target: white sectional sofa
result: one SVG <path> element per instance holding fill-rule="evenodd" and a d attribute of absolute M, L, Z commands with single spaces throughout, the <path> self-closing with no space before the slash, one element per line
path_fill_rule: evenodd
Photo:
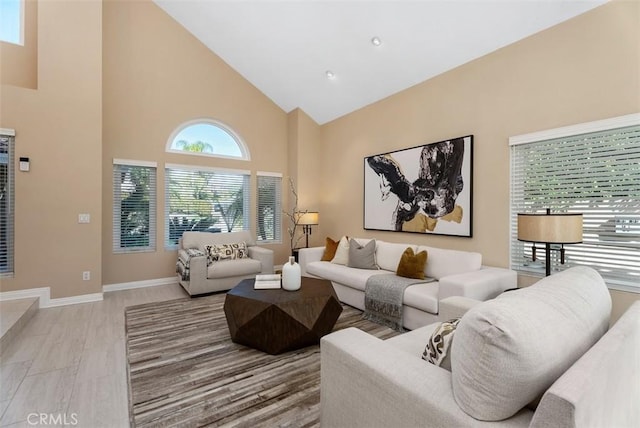
<path fill-rule="evenodd" d="M 410 244 L 393 243 L 376 240 L 375 259 L 379 270 L 359 269 L 326 261 L 321 261 L 325 248 L 321 247 L 299 249 L 299 262 L 304 276 L 323 278 L 331 281 L 340 301 L 362 310 L 365 310 L 365 290 L 367 279 L 373 275 L 395 273 L 404 250 L 410 247 L 417 253 L 423 250 L 427 251 L 428 257 L 424 275 L 435 279 L 435 281 L 415 284 L 408 287 L 405 291 L 403 299 L 403 326 L 411 330 L 435 322 L 443 317 L 442 312 L 449 316 L 446 306 L 454 295 L 482 301 L 493 298 L 505 291 L 517 287 L 517 272 L 508 269 L 483 266 L 481 253 L 442 249 Z M 361 245 L 366 245 L 370 239 L 352 238 L 357 240 Z"/>
<path fill-rule="evenodd" d="M 343 329 L 321 339 L 321 427 L 519 427 L 542 428 L 591 427 L 635 428 L 640 426 L 640 302 L 635 302 L 608 332 L 611 307 L 611 299 L 605 283 L 595 270 L 585 267 L 575 267 L 543 279 L 529 287 L 506 293 L 491 301 L 479 302 L 461 317 L 449 348 L 450 371 L 422 359 L 424 349 L 440 322 L 383 341 L 356 328 Z"/>

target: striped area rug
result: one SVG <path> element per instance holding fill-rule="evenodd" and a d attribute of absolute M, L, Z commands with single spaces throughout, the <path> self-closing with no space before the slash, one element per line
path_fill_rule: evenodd
<path fill-rule="evenodd" d="M 320 351 L 318 345 L 274 356 L 231 342 L 223 310 L 225 293 L 193 299 L 189 298 L 128 307 L 125 311 L 130 417 L 132 427 L 266 426 L 271 427 L 304 427 L 319 426 L 320 376 Z M 345 305 L 334 330 L 354 326 L 381 338 L 393 337 L 399 333 L 361 318 L 362 312 Z"/>

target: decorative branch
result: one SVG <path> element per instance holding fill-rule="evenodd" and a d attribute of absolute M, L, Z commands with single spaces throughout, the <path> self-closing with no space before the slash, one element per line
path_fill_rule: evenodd
<path fill-rule="evenodd" d="M 300 211 L 297 210 L 298 200 L 298 195 L 295 186 L 291 177 L 289 177 L 289 186 L 290 192 L 293 196 L 293 204 L 292 208 L 290 212 L 283 210 L 283 214 L 289 219 L 290 225 L 287 229 L 290 239 L 290 246 L 292 253 L 297 246 L 302 237 L 300 234 L 296 239 L 296 231 L 301 217 L 308 212 L 308 210 Z"/>

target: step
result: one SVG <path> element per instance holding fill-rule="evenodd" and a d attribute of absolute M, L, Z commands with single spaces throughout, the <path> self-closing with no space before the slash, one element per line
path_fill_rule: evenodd
<path fill-rule="evenodd" d="M 38 298 L 21 299 L 0 301 L 0 352 L 5 349 L 24 327 L 35 314 L 39 307 Z"/>

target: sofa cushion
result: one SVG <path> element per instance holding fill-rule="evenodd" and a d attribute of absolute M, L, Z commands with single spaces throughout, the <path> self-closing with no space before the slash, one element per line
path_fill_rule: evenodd
<path fill-rule="evenodd" d="M 513 415 L 544 391 L 600 338 L 607 331 L 611 307 L 611 298 L 604 281 L 595 270 L 585 267 L 575 267 L 548 277 L 529 287 L 502 294 L 497 298 L 477 305 L 465 314 L 458 325 L 452 351 L 452 382 L 454 397 L 461 409 L 474 418 L 486 421 L 496 421 L 505 419 Z"/>
<path fill-rule="evenodd" d="M 326 237 L 325 242 L 325 249 L 321 259 L 321 261 L 331 261 L 334 257 L 340 241 L 335 241 L 329 237 Z"/>
<path fill-rule="evenodd" d="M 376 258 L 377 263 L 380 268 L 392 272 L 396 271 L 402 255 L 407 248 L 412 248 L 415 253 L 417 250 L 417 246 L 404 244 L 392 243 L 381 241 L 377 241 Z"/>
<path fill-rule="evenodd" d="M 363 246 L 355 239 L 351 239 L 349 242 L 349 247 L 348 266 L 350 267 L 362 269 L 378 269 L 375 260 L 376 240 L 371 240 Z"/>
<path fill-rule="evenodd" d="M 415 255 L 413 248 L 408 247 L 403 253 L 397 267 L 396 274 L 403 277 L 418 279 L 424 279 L 425 275 L 424 273 L 427 260 L 427 251 L 422 251 Z"/>
<path fill-rule="evenodd" d="M 438 282 L 431 282 L 429 283 L 420 283 L 409 286 L 405 291 L 403 298 L 403 304 L 432 314 L 438 314 L 439 310 L 439 302 L 438 298 L 439 286 Z"/>
<path fill-rule="evenodd" d="M 317 261 L 306 264 L 306 271 L 311 274 L 328 280 L 347 285 L 350 287 L 364 292 L 367 280 L 370 276 L 380 274 L 388 274 L 390 273 L 382 270 L 359 269 L 353 268 L 329 262 Z"/>
<path fill-rule="evenodd" d="M 219 233 L 201 232 L 184 232 L 182 236 L 182 248 L 193 248 L 198 249 L 204 252 L 207 245 L 236 243 L 245 241 L 248 246 L 254 246 L 256 244 L 249 231 L 240 231 L 236 232 Z"/>
<path fill-rule="evenodd" d="M 349 237 L 343 236 L 340 240 L 334 257 L 331 261 L 331 263 L 342 265 L 348 265 L 349 245 Z"/>
<path fill-rule="evenodd" d="M 207 267 L 207 279 L 213 279 L 224 278 L 237 276 L 259 274 L 262 269 L 262 263 L 258 260 L 247 258 L 242 259 L 232 260 L 225 260 L 213 263 Z"/>
<path fill-rule="evenodd" d="M 426 345 L 421 358 L 446 370 L 451 371 L 451 355 L 450 351 L 456 328 L 459 322 L 460 318 L 456 318 L 444 322 L 440 322 L 438 326 L 433 332 Z"/>
<path fill-rule="evenodd" d="M 446 276 L 463 273 L 480 269 L 482 265 L 482 256 L 480 253 L 454 250 L 449 250 L 425 246 L 419 246 L 417 251 L 427 251 L 429 259 L 425 269 L 426 276 L 438 279 L 438 280 Z"/>

